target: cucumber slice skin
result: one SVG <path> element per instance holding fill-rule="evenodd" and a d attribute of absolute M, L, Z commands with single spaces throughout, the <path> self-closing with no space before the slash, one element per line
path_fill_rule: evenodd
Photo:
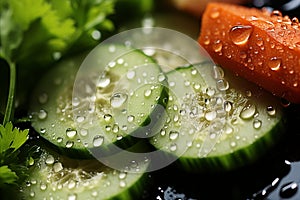
<path fill-rule="evenodd" d="M 48 143 L 60 153 L 76 158 L 88 159 L 93 157 L 92 154 L 94 147 L 89 146 L 90 152 L 80 139 L 78 130 L 76 130 L 76 125 L 72 117 L 73 117 L 71 107 L 72 106 L 71 93 L 75 78 L 81 63 L 83 61 L 87 54 L 85 54 L 80 56 L 67 59 L 59 63 L 41 79 L 41 81 L 33 93 L 33 98 L 31 102 L 31 108 L 29 113 L 33 115 L 32 122 L 32 126 L 44 139 L 49 141 Z M 164 116 L 159 107 L 165 107 L 168 99 L 168 88 L 166 87 L 167 81 L 163 80 L 160 84 L 160 88 L 155 90 L 160 93 L 160 97 L 158 98 L 156 103 L 158 106 L 154 107 L 151 113 L 145 117 L 141 119 L 142 121 L 133 133 L 126 135 L 120 139 L 114 139 L 111 145 L 124 149 L 133 145 L 142 138 L 132 137 L 142 132 L 151 132 L 151 129 L 158 127 Z M 140 50 L 134 49 L 129 49 L 125 48 L 121 45 L 115 45 L 115 50 L 125 53 L 130 50 L 131 55 L 130 59 L 133 60 L 135 54 L 141 57 L 140 59 L 146 59 L 156 67 L 156 73 L 162 73 L 161 70 L 151 58 L 143 54 Z M 109 143 L 100 147 L 95 147 L 98 152 L 102 151 L 103 155 L 110 153 L 110 145 Z M 68 114 L 61 115 L 57 114 L 57 110 L 62 109 L 57 106 L 66 106 Z M 75 138 L 68 139 L 65 135 L 68 130 L 76 134 Z M 122 69 L 119 73 L 126 73 L 126 70 Z M 110 47 L 102 47 L 106 49 Z M 97 51 L 101 52 L 101 48 Z M 131 61 L 135 63 L 139 61 Z M 114 69 L 111 71 L 119 71 Z M 69 74 L 69 78 L 65 76 Z M 61 99 L 63 102 L 59 102 Z M 58 136 L 53 136 L 57 134 Z"/>
<path fill-rule="evenodd" d="M 20 199 L 24 200 L 29 199 L 93 199 L 106 200 L 110 199 L 115 200 L 132 200 L 141 198 L 146 187 L 151 186 L 151 181 L 146 171 L 149 163 L 139 163 L 139 172 L 137 173 L 119 171 L 111 169 L 99 163 L 94 159 L 84 161 L 76 159 L 71 159 L 58 154 L 50 149 L 41 149 L 41 156 L 30 169 L 30 175 L 20 189 Z M 87 181 L 80 179 L 83 177 L 88 178 Z"/>
<path fill-rule="evenodd" d="M 225 77 L 229 82 L 230 85 L 234 86 L 234 89 L 242 93 L 242 94 L 247 93 L 249 88 L 252 93 L 249 98 L 250 99 L 255 102 L 263 101 L 258 104 L 257 105 L 256 109 L 261 116 L 262 110 L 260 104 L 266 106 L 270 103 L 275 108 L 277 113 L 276 116 L 272 116 L 265 121 L 271 120 L 270 121 L 274 120 L 274 124 L 270 123 L 269 128 L 264 133 L 257 136 L 257 138 L 250 143 L 240 147 L 236 145 L 237 147 L 230 151 L 217 143 L 222 143 L 222 141 L 217 142 L 215 148 L 218 149 L 218 147 L 225 151 L 212 149 L 207 155 L 197 155 L 197 151 L 193 148 L 187 147 L 186 152 L 177 154 L 175 150 L 173 153 L 171 149 L 165 146 L 169 146 L 172 141 L 165 139 L 159 142 L 161 138 L 158 133 L 150 142 L 156 148 L 166 152 L 166 154 L 172 154 L 178 157 L 176 164 L 180 169 L 190 172 L 215 171 L 224 171 L 233 170 L 251 163 L 258 159 L 274 146 L 281 137 L 284 130 L 284 113 L 280 104 L 280 101 L 271 95 L 264 91 L 260 91 L 258 87 L 235 76 L 226 71 Z M 208 73 L 207 68 L 211 68 L 213 64 L 208 61 L 199 64 L 200 68 L 199 70 L 207 85 L 212 85 L 216 83 L 216 80 L 212 79 L 210 74 Z M 249 134 L 254 134 L 255 132 L 241 127 L 241 131 L 249 132 Z M 244 84 L 248 85 L 247 89 L 243 88 Z M 245 123 L 250 124 L 248 118 Z M 177 68 L 182 71 L 184 68 Z M 183 138 L 182 142 L 187 142 Z M 165 132 L 170 132 L 171 128 L 170 129 Z M 175 143 L 178 145 L 179 142 Z M 173 74 L 169 73 L 168 75 Z M 167 137 L 167 135 L 163 137 Z"/>
<path fill-rule="evenodd" d="M 179 157 L 178 162 L 175 163 L 177 167 L 191 173 L 208 172 L 217 172 L 232 171 L 251 164 L 254 163 L 265 155 L 272 150 L 281 139 L 284 131 L 284 122 L 280 122 L 275 126 L 265 135 L 261 138 L 250 145 L 238 150 L 231 153 L 226 154 L 219 156 L 212 156 L 201 158 L 188 158 L 182 157 L 184 158 Z"/>

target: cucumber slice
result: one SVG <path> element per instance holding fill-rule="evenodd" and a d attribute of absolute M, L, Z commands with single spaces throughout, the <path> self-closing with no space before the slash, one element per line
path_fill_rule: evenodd
<path fill-rule="evenodd" d="M 72 159 L 43 149 L 40 157 L 30 169 L 30 175 L 22 187 L 21 191 L 22 199 L 66 199 L 70 200 L 83 199 L 122 199 L 126 200 L 131 199 L 139 199 L 143 194 L 143 190 L 149 181 L 146 171 L 149 164 L 148 162 L 131 163 L 125 170 L 117 170 L 109 168 L 95 159 L 87 160 L 82 160 Z"/>
<path fill-rule="evenodd" d="M 124 45 L 110 44 L 105 44 L 97 46 L 83 61 L 83 57 L 77 58 L 72 57 L 59 63 L 41 79 L 33 93 L 33 98 L 31 102 L 30 111 L 32 118 L 32 126 L 45 139 L 56 146 L 61 153 L 74 157 L 88 158 L 92 156 L 89 150 L 94 148 L 108 151 L 110 145 L 116 145 L 123 150 L 137 142 L 138 137 L 143 137 L 151 132 L 151 128 L 158 127 L 157 123 L 163 115 L 161 113 L 164 109 L 168 94 L 165 85 L 166 81 L 165 78 L 161 79 L 162 73 L 161 69 L 150 57 L 145 55 L 143 52 Z"/>
<path fill-rule="evenodd" d="M 169 119 L 165 124 L 161 132 L 152 137 L 150 141 L 156 148 L 161 150 L 172 156 L 177 156 L 179 162 L 176 162 L 184 169 L 189 171 L 216 170 L 229 170 L 234 169 L 258 159 L 268 149 L 275 144 L 280 135 L 280 130 L 283 124 L 283 110 L 279 100 L 271 94 L 264 91 L 259 87 L 233 75 L 219 67 L 208 61 L 197 65 L 184 68 L 179 68 L 168 73 L 167 76 L 169 83 L 174 82 L 174 87 L 169 87 L 173 92 L 171 96 L 175 95 L 177 101 L 169 101 L 167 108 Z M 192 77 L 192 71 L 201 75 Z M 178 82 L 181 78 L 186 81 Z"/>

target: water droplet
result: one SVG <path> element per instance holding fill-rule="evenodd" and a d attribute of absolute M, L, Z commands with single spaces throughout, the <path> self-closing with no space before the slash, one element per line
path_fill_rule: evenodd
<path fill-rule="evenodd" d="M 55 173 L 62 171 L 60 170 L 63 170 L 63 166 L 61 162 L 56 162 L 55 164 L 54 162 L 53 169 Z"/>
<path fill-rule="evenodd" d="M 38 118 L 42 120 L 47 118 L 48 114 L 44 109 L 41 109 L 38 114 Z"/>
<path fill-rule="evenodd" d="M 150 28 L 154 26 L 155 22 L 155 20 L 154 19 L 150 17 L 147 17 L 143 19 L 142 22 L 142 27 L 146 28 Z"/>
<path fill-rule="evenodd" d="M 267 106 L 267 111 L 268 115 L 273 116 L 276 114 L 276 109 L 272 106 Z"/>
<path fill-rule="evenodd" d="M 262 121 L 257 119 L 256 118 L 253 122 L 253 126 L 255 129 L 259 129 L 262 125 Z"/>
<path fill-rule="evenodd" d="M 178 138 L 179 134 L 179 132 L 177 131 L 172 130 L 171 132 L 170 130 L 169 137 L 171 140 L 176 140 Z"/>
<path fill-rule="evenodd" d="M 192 83 L 188 80 L 185 80 L 184 83 L 185 86 L 188 86 Z"/>
<path fill-rule="evenodd" d="M 161 136 L 165 136 L 166 134 L 166 130 L 165 129 L 161 129 L 160 134 Z"/>
<path fill-rule="evenodd" d="M 230 30 L 229 35 L 232 42 L 237 45 L 245 45 L 248 41 L 251 35 L 253 30 L 252 26 L 246 25 L 239 25 L 232 27 Z"/>
<path fill-rule="evenodd" d="M 177 150 L 177 144 L 173 143 L 170 145 L 170 150 L 173 152 Z"/>
<path fill-rule="evenodd" d="M 72 189 L 75 188 L 76 184 L 77 183 L 73 180 L 70 180 L 68 184 L 68 189 Z"/>
<path fill-rule="evenodd" d="M 77 132 L 76 130 L 69 128 L 66 130 L 66 134 L 68 138 L 74 138 L 76 136 Z"/>
<path fill-rule="evenodd" d="M 58 137 L 57 140 L 58 143 L 60 143 L 64 140 L 63 139 L 62 137 Z"/>
<path fill-rule="evenodd" d="M 219 40 L 215 41 L 212 45 L 212 49 L 214 50 L 214 52 L 218 53 L 216 52 L 221 52 L 221 51 L 223 47 L 223 45 L 221 41 Z"/>
<path fill-rule="evenodd" d="M 85 117 L 83 116 L 77 116 L 76 118 L 76 122 L 81 123 L 85 120 Z"/>
<path fill-rule="evenodd" d="M 159 74 L 158 76 L 158 80 L 159 82 L 163 82 L 166 78 L 164 74 Z"/>
<path fill-rule="evenodd" d="M 74 97 L 72 100 L 72 106 L 76 107 L 77 106 L 80 104 L 80 101 L 78 97 Z"/>
<path fill-rule="evenodd" d="M 41 183 L 40 188 L 40 189 L 44 191 L 45 190 L 47 189 L 47 185 L 45 183 Z"/>
<path fill-rule="evenodd" d="M 35 185 L 36 183 L 37 185 L 37 180 L 36 179 L 32 179 L 31 182 L 31 184 Z"/>
<path fill-rule="evenodd" d="M 213 68 L 213 75 L 214 79 L 218 80 L 219 79 L 223 79 L 224 77 L 224 72 L 222 68 L 218 66 L 214 65 Z"/>
<path fill-rule="evenodd" d="M 118 64 L 121 65 L 125 62 L 123 58 L 119 58 L 117 61 Z"/>
<path fill-rule="evenodd" d="M 135 117 L 133 115 L 129 115 L 127 118 L 127 121 L 130 123 L 134 121 Z"/>
<path fill-rule="evenodd" d="M 98 196 L 98 192 L 97 191 L 93 191 L 91 195 L 94 197 L 97 197 Z"/>
<path fill-rule="evenodd" d="M 210 112 L 206 112 L 205 115 L 205 119 L 209 121 L 213 121 L 217 116 L 217 112 L 215 111 L 208 111 Z"/>
<path fill-rule="evenodd" d="M 148 56 L 154 56 L 156 52 L 157 51 L 153 48 L 147 48 L 143 49 L 143 52 Z"/>
<path fill-rule="evenodd" d="M 88 135 L 88 130 L 86 129 L 80 129 L 80 130 L 79 134 L 84 137 Z"/>
<path fill-rule="evenodd" d="M 74 143 L 73 141 L 67 141 L 66 144 L 66 148 L 70 148 L 73 147 Z"/>
<path fill-rule="evenodd" d="M 126 172 L 120 172 L 119 176 L 119 180 L 120 178 L 121 180 L 126 178 L 127 174 Z"/>
<path fill-rule="evenodd" d="M 127 78 L 130 80 L 134 78 L 136 74 L 137 73 L 133 70 L 129 70 L 127 73 Z"/>
<path fill-rule="evenodd" d="M 205 36 L 204 39 L 204 43 L 205 45 L 209 45 L 210 44 L 210 40 L 209 36 Z"/>
<path fill-rule="evenodd" d="M 108 49 L 110 53 L 111 52 L 112 53 L 116 51 L 116 46 L 114 45 L 110 45 Z"/>
<path fill-rule="evenodd" d="M 105 129 L 107 132 L 111 131 L 111 126 L 110 125 L 106 125 L 105 128 Z"/>
<path fill-rule="evenodd" d="M 199 90 L 201 87 L 201 85 L 199 84 L 194 84 L 194 88 L 195 90 Z"/>
<path fill-rule="evenodd" d="M 227 81 L 223 79 L 219 79 L 216 84 L 217 84 L 217 88 L 221 91 L 227 91 L 225 90 L 229 89 L 229 85 L 228 81 Z"/>
<path fill-rule="evenodd" d="M 101 37 L 101 32 L 97 30 L 93 30 L 95 31 L 92 31 L 91 35 L 94 40 L 99 40 Z"/>
<path fill-rule="evenodd" d="M 104 141 L 104 137 L 100 135 L 96 135 L 93 139 L 93 145 L 94 147 L 98 147 L 102 145 Z"/>
<path fill-rule="evenodd" d="M 196 75 L 198 73 L 197 69 L 193 68 L 191 71 L 191 75 Z"/>
<path fill-rule="evenodd" d="M 77 195 L 75 194 L 69 194 L 67 198 L 67 200 L 77 200 Z"/>
<path fill-rule="evenodd" d="M 280 69 L 281 63 L 281 59 L 280 59 L 276 57 L 272 57 L 267 63 L 271 70 L 276 71 L 278 71 Z"/>
<path fill-rule="evenodd" d="M 119 186 L 122 188 L 126 187 L 126 182 L 123 180 L 122 179 L 119 183 Z"/>
<path fill-rule="evenodd" d="M 230 144 L 230 148 L 231 147 L 233 148 L 237 146 L 237 143 L 234 141 L 233 140 Z"/>
<path fill-rule="evenodd" d="M 213 10 L 215 11 L 211 12 L 210 17 L 213 19 L 215 19 L 219 17 L 220 16 L 220 12 L 217 10 Z"/>
<path fill-rule="evenodd" d="M 297 182 L 289 182 L 285 184 L 281 187 L 280 191 L 279 195 L 280 193 L 280 197 L 285 198 L 290 198 L 294 196 L 298 190 L 298 186 Z"/>
<path fill-rule="evenodd" d="M 173 81 L 171 81 L 170 83 L 169 81 L 169 86 L 172 87 L 173 87 L 177 84 Z"/>
<path fill-rule="evenodd" d="M 273 10 L 271 13 L 271 17 L 282 17 L 282 13 L 278 10 Z"/>
<path fill-rule="evenodd" d="M 35 162 L 35 160 L 31 157 L 29 157 L 28 160 L 28 164 L 29 166 L 33 166 Z"/>
<path fill-rule="evenodd" d="M 52 55 L 54 60 L 59 60 L 61 58 L 62 54 L 61 52 L 54 52 Z"/>
<path fill-rule="evenodd" d="M 297 17 L 293 17 L 291 21 L 292 21 L 292 26 L 298 27 L 299 25 L 299 21 Z"/>
<path fill-rule="evenodd" d="M 122 93 L 117 93 L 113 94 L 113 95 L 110 100 L 111 106 L 114 108 L 118 108 L 122 106 L 126 101 L 128 96 L 126 95 L 128 94 Z"/>
<path fill-rule="evenodd" d="M 287 107 L 290 106 L 291 103 L 287 100 L 283 98 L 281 98 L 281 104 L 283 107 Z"/>
<path fill-rule="evenodd" d="M 145 97 L 149 97 L 152 93 L 152 90 L 150 89 L 148 89 L 144 91 L 144 95 Z"/>
<path fill-rule="evenodd" d="M 40 131 L 41 134 L 45 134 L 46 133 L 46 129 L 45 128 L 41 128 Z"/>
<path fill-rule="evenodd" d="M 245 105 L 240 113 L 240 117 L 243 119 L 248 119 L 254 116 L 254 115 L 256 111 L 256 106 L 254 104 L 250 103 L 247 103 L 249 104 Z"/>
<path fill-rule="evenodd" d="M 109 87 L 109 85 L 111 81 L 111 79 L 105 75 L 101 75 L 103 76 L 100 76 L 96 84 L 97 87 L 100 88 L 106 88 L 108 85 Z"/>
<path fill-rule="evenodd" d="M 114 124 L 112 128 L 113 133 L 118 133 L 119 132 L 119 128 L 118 124 Z"/>
<path fill-rule="evenodd" d="M 234 129 L 229 125 L 227 125 L 229 124 L 225 125 L 225 133 L 229 135 L 229 134 L 233 133 Z"/>
<path fill-rule="evenodd" d="M 108 65 L 111 69 L 112 68 L 116 66 L 116 62 L 114 61 L 112 61 L 108 63 Z"/>
<path fill-rule="evenodd" d="M 143 72 L 142 75 L 143 77 L 147 77 L 147 72 Z"/>
<path fill-rule="evenodd" d="M 264 42 L 260 37 L 257 42 L 256 41 L 257 46 L 262 47 L 264 43 Z"/>
<path fill-rule="evenodd" d="M 232 107 L 233 103 L 229 101 L 225 101 L 224 104 L 224 109 L 226 112 L 230 112 L 232 109 Z"/>
<path fill-rule="evenodd" d="M 47 93 L 43 93 L 39 95 L 38 100 L 40 104 L 45 104 L 48 100 L 48 94 Z"/>
<path fill-rule="evenodd" d="M 55 161 L 54 157 L 52 155 L 48 155 L 45 161 L 46 164 L 49 165 L 53 164 Z"/>
<path fill-rule="evenodd" d="M 211 97 L 216 93 L 215 89 L 211 87 L 208 87 L 206 90 L 206 94 Z"/>
<path fill-rule="evenodd" d="M 251 97 L 252 96 L 252 92 L 249 90 L 246 91 L 246 96 L 249 97 Z"/>
<path fill-rule="evenodd" d="M 35 192 L 33 191 L 30 192 L 30 197 L 35 197 Z"/>
<path fill-rule="evenodd" d="M 106 122 L 110 122 L 112 118 L 112 115 L 110 114 L 104 114 L 104 116 L 103 117 Z"/>

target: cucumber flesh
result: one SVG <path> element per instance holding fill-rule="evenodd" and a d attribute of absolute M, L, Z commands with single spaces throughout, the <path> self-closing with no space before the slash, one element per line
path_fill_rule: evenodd
<path fill-rule="evenodd" d="M 30 169 L 30 175 L 22 187 L 21 191 L 22 199 L 64 199 L 68 200 L 85 199 L 124 199 L 124 200 L 141 198 L 145 186 L 148 181 L 145 179 L 147 178 L 146 171 L 149 164 L 148 162 L 133 163 L 123 170 L 115 170 L 104 165 L 95 159 L 89 160 L 78 160 L 69 158 L 43 149 L 40 157 Z"/>
<path fill-rule="evenodd" d="M 88 150 L 94 148 L 108 150 L 110 145 L 118 145 L 122 148 L 126 148 L 135 143 L 134 137 L 141 137 L 155 126 L 160 116 L 159 113 L 168 94 L 165 85 L 165 79 L 159 79 L 163 75 L 160 68 L 155 61 L 141 51 L 122 45 L 109 44 L 111 45 L 100 45 L 85 57 L 77 58 L 72 57 L 54 66 L 41 80 L 35 89 L 31 103 L 30 112 L 32 116 L 32 126 L 45 139 L 56 146 L 63 153 L 77 157 L 88 158 L 92 156 Z M 153 116 L 159 116 L 154 119 Z"/>
<path fill-rule="evenodd" d="M 155 135 L 150 141 L 156 148 L 173 155 L 177 156 L 180 166 L 189 171 L 196 171 L 208 169 L 216 169 L 225 170 L 237 168 L 259 158 L 278 138 L 282 126 L 283 114 L 282 107 L 278 99 L 255 85 L 235 76 L 212 63 L 208 61 L 194 66 L 194 70 L 201 74 L 202 79 L 197 80 L 193 79 L 194 84 L 204 85 L 199 92 L 191 85 L 175 85 L 173 90 L 178 99 L 175 103 L 176 109 L 174 111 L 174 104 L 170 103 L 167 107 L 168 114 L 172 120 L 167 121 L 162 132 Z M 167 74 L 169 82 L 178 80 L 178 73 L 184 73 L 189 74 L 190 68 L 180 68 Z M 182 95 L 183 86 L 185 91 L 189 91 L 189 93 Z"/>

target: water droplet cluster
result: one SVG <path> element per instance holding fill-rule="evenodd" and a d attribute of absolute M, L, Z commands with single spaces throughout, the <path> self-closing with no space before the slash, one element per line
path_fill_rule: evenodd
<path fill-rule="evenodd" d="M 220 18 L 224 15 L 221 14 L 222 10 L 215 8 L 208 17 L 218 25 L 210 30 L 204 30 L 202 38 L 202 42 L 206 48 L 209 48 L 216 55 L 226 57 L 226 58 L 242 64 L 246 69 L 259 71 L 267 76 L 275 77 L 283 85 L 290 85 L 295 88 L 300 86 L 296 77 L 289 74 L 293 74 L 298 70 L 288 66 L 295 66 L 294 63 L 298 63 L 299 58 L 289 51 L 291 50 L 299 48 L 300 41 L 298 41 L 294 35 L 299 35 L 300 31 L 300 27 L 299 20 L 295 17 L 291 19 L 287 16 L 283 16 L 281 12 L 275 9 L 271 12 L 266 9 L 263 9 L 262 16 L 243 14 L 240 16 L 248 22 L 237 22 L 236 25 L 230 25 Z M 255 31 L 253 30 L 258 27 L 264 30 L 268 35 L 260 35 L 259 31 Z M 266 54 L 262 52 L 268 52 Z"/>
<path fill-rule="evenodd" d="M 35 122 L 34 126 L 42 135 L 60 146 L 70 149 L 76 147 L 101 147 L 113 141 L 119 140 L 139 127 L 145 121 L 147 116 L 156 105 L 160 98 L 162 87 L 166 79 L 160 68 L 155 64 L 150 61 L 148 56 L 144 56 L 139 52 L 133 51 L 126 47 L 117 47 L 113 44 L 105 46 L 100 50 L 107 53 L 116 59 L 111 60 L 103 66 L 101 66 L 102 59 L 98 58 L 95 62 L 101 70 L 91 69 L 94 73 L 80 77 L 76 85 L 78 93 L 74 95 L 72 93 L 75 77 L 75 73 L 68 78 L 64 78 L 63 71 L 58 74 L 52 75 L 50 79 L 51 83 L 44 83 L 48 87 L 59 88 L 54 92 L 42 89 L 36 95 L 37 103 L 31 115 Z M 76 61 L 71 61 L 62 64 L 61 68 L 69 67 L 68 72 L 72 71 L 76 72 Z M 142 58 L 136 61 L 131 58 L 135 56 Z M 144 110 L 144 112 L 138 112 L 138 110 Z M 52 120 L 51 126 L 48 120 Z M 61 127 L 67 127 L 63 131 Z M 56 110 L 52 109 L 56 106 Z"/>
<path fill-rule="evenodd" d="M 163 144 L 163 148 L 169 151 L 182 154 L 187 150 L 197 154 L 200 158 L 211 153 L 218 153 L 218 146 L 223 146 L 227 145 L 222 151 L 225 149 L 230 152 L 234 151 L 239 145 L 245 145 L 250 144 L 258 138 L 262 132 L 264 116 L 270 119 L 276 116 L 276 108 L 272 105 L 267 105 L 264 109 L 258 108 L 256 103 L 253 99 L 258 91 L 243 90 L 245 89 L 238 90 L 233 87 L 231 87 L 222 68 L 218 66 L 214 66 L 212 70 L 212 75 L 216 86 L 194 87 L 200 83 L 192 79 L 189 80 L 191 84 L 183 84 L 185 88 L 192 87 L 194 92 L 186 93 L 181 97 L 171 95 L 167 109 L 170 114 L 163 128 L 158 135 L 154 139 L 154 144 Z M 239 130 L 245 123 L 248 130 Z M 249 132 L 249 134 L 243 134 L 240 132 Z M 191 71 L 199 73 L 196 69 Z M 174 89 L 170 85 L 170 90 Z M 175 83 L 173 87 L 177 87 Z M 187 91 L 189 89 L 181 89 Z"/>
<path fill-rule="evenodd" d="M 36 172 L 26 180 L 25 184 L 22 189 L 22 192 L 32 198 L 38 198 L 61 199 L 72 200 L 81 199 L 83 196 L 91 198 L 107 198 L 111 195 L 114 196 L 114 193 L 120 189 L 125 189 L 129 185 L 134 183 L 135 177 L 142 175 L 138 173 L 134 174 L 130 173 L 125 169 L 120 171 L 108 168 L 96 160 L 75 160 L 65 157 L 60 157 L 44 152 L 36 163 L 32 167 Z M 146 165 L 133 161 L 128 168 L 137 172 L 144 169 L 147 165 Z"/>

